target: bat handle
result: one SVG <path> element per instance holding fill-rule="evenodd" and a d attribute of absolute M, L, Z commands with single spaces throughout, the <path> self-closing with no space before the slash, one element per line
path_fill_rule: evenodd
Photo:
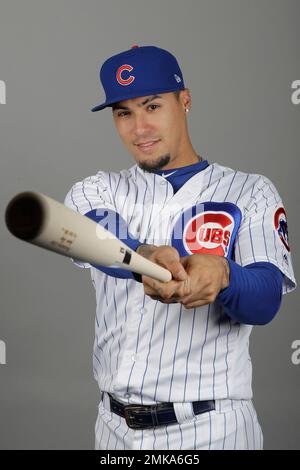
<path fill-rule="evenodd" d="M 155 266 L 153 270 L 153 275 L 150 277 L 152 277 L 159 281 L 163 282 L 167 282 L 171 281 L 172 277 L 172 274 L 166 269 L 158 265 L 156 266 Z"/>
<path fill-rule="evenodd" d="M 150 260 L 145 256 L 144 256 L 137 250 L 133 255 L 131 262 L 132 270 L 137 273 L 151 277 L 159 281 L 164 282 L 168 282 L 172 279 L 172 275 L 170 271 L 156 263 Z"/>

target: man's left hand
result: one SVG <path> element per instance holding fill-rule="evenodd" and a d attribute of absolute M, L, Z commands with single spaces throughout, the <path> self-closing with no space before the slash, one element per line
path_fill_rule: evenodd
<path fill-rule="evenodd" d="M 172 303 L 177 302 L 183 304 L 187 309 L 197 307 L 208 304 L 213 303 L 220 291 L 229 286 L 229 276 L 230 272 L 229 265 L 226 258 L 217 255 L 205 254 L 196 254 L 184 257 L 181 257 L 180 260 L 188 275 L 188 295 L 182 294 L 182 283 L 173 281 L 167 283 L 156 281 L 146 276 L 142 276 L 143 282 L 145 289 L 145 293 L 153 298 L 161 301 L 165 303 Z M 171 282 L 172 284 L 172 294 L 170 298 Z"/>
<path fill-rule="evenodd" d="M 187 308 L 192 308 L 213 303 L 220 291 L 229 286 L 229 276 L 230 272 L 229 265 L 226 258 L 217 255 L 205 254 L 195 254 L 181 259 L 182 264 L 186 270 L 190 278 L 190 294 L 179 298 L 178 302 L 182 303 Z"/>

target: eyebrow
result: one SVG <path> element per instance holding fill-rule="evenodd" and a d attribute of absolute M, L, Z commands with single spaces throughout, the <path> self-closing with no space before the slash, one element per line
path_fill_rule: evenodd
<path fill-rule="evenodd" d="M 141 103 L 139 103 L 136 105 L 140 107 L 156 99 L 161 99 L 163 98 L 159 95 L 155 95 L 149 98 L 148 98 Z M 117 103 L 112 106 L 113 111 L 116 110 L 121 109 L 125 110 L 129 110 L 129 108 L 125 106 L 120 105 Z"/>

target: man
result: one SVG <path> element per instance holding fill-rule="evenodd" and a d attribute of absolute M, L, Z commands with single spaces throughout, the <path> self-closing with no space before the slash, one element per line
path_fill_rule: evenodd
<path fill-rule="evenodd" d="M 106 101 L 92 111 L 111 107 L 116 128 L 125 147 L 133 156 L 136 163 L 130 168 L 119 173 L 102 171 L 73 185 L 65 199 L 66 205 L 102 224 L 140 254 L 170 270 L 173 279 L 166 283 L 113 267 L 93 266 L 73 260 L 77 265 L 89 268 L 96 293 L 96 333 L 94 349 L 94 370 L 101 394 L 96 430 L 96 449 L 261 449 L 263 437 L 252 402 L 252 370 L 248 346 L 252 325 L 269 323 L 280 308 L 282 294 L 293 290 L 296 286 L 288 241 L 286 213 L 277 190 L 268 179 L 260 175 L 242 173 L 205 160 L 194 150 L 189 135 L 186 115 L 191 108 L 191 96 L 184 84 L 182 73 L 175 57 L 167 51 L 153 46 L 135 47 L 109 58 L 101 67 L 100 78 L 106 94 Z"/>

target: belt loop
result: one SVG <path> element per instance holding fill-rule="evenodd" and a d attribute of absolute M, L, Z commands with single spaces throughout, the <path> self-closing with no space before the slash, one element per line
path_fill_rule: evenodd
<path fill-rule="evenodd" d="M 216 399 L 215 402 L 215 409 L 217 413 L 221 413 L 223 411 L 222 408 L 222 402 L 224 402 L 224 400 L 218 399 Z"/>
<path fill-rule="evenodd" d="M 173 404 L 174 410 L 178 423 L 183 423 L 186 421 L 193 419 L 195 416 L 193 409 L 192 403 L 188 402 L 189 403 L 175 403 Z"/>
<path fill-rule="evenodd" d="M 152 406 L 150 410 L 152 419 L 153 425 L 156 426 L 160 423 L 159 422 L 157 418 L 157 411 L 156 406 Z"/>

